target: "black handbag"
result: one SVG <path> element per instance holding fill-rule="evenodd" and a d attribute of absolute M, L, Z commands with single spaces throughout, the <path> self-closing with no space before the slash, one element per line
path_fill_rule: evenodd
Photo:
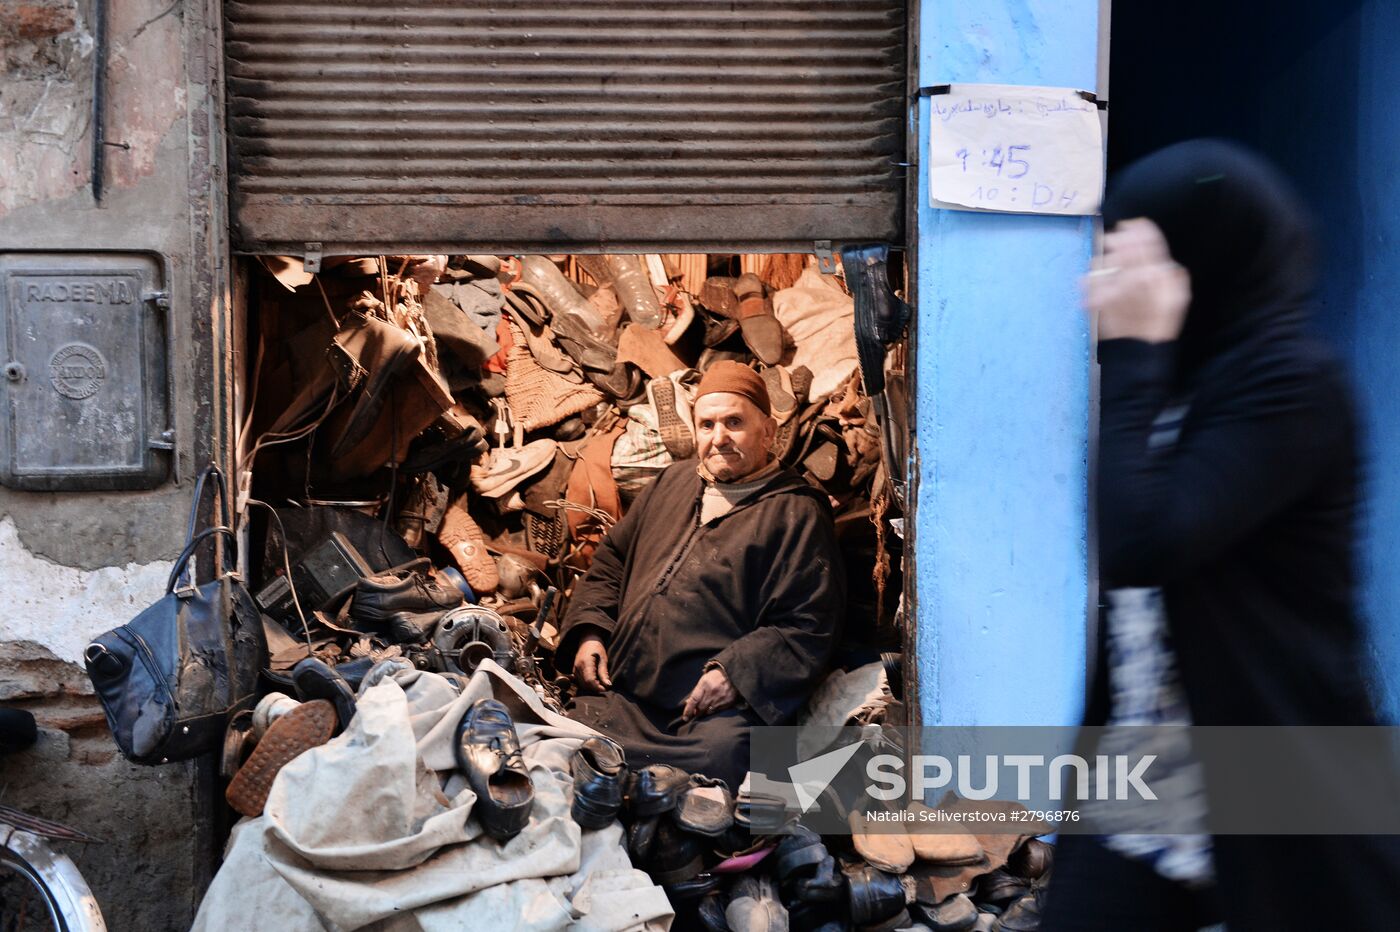
<path fill-rule="evenodd" d="M 266 665 L 266 650 L 259 611 L 236 571 L 237 540 L 232 527 L 227 488 L 222 473 L 212 464 L 202 473 L 196 485 L 185 546 L 172 568 L 164 597 L 126 624 L 95 639 L 85 650 L 86 667 L 118 747 L 126 758 L 138 764 L 156 764 L 189 759 L 221 747 L 228 719 L 236 712 L 254 705 L 259 671 Z M 197 547 L 224 537 L 223 559 L 212 580 L 196 587 L 190 579 L 189 562 Z M 211 479 L 222 524 L 195 532 L 206 481 Z"/>

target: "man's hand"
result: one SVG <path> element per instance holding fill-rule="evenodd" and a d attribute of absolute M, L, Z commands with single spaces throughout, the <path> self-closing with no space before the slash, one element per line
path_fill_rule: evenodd
<path fill-rule="evenodd" d="M 608 672 L 608 655 L 602 639 L 596 635 L 588 635 L 582 638 L 575 657 L 573 671 L 576 682 L 584 689 L 592 693 L 601 694 L 613 685 Z"/>
<path fill-rule="evenodd" d="M 714 668 L 704 673 L 685 700 L 682 712 L 682 718 L 688 720 L 712 714 L 735 705 L 739 695 L 722 669 Z"/>
<path fill-rule="evenodd" d="M 1104 255 L 1094 261 L 1094 268 L 1084 280 L 1085 307 L 1098 317 L 1098 340 L 1131 338 L 1153 343 L 1174 341 L 1180 333 L 1191 298 L 1190 273 L 1172 260 L 1165 237 L 1154 222 L 1140 218 L 1122 221 L 1104 237 Z"/>

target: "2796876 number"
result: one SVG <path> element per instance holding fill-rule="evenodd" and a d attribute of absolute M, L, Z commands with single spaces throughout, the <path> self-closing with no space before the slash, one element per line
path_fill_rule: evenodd
<path fill-rule="evenodd" d="M 1011 812 L 1012 822 L 1080 822 L 1080 812 L 1076 810 L 1018 810 Z"/>

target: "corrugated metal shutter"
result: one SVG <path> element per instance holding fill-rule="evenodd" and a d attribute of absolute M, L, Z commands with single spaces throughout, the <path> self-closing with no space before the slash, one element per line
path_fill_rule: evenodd
<path fill-rule="evenodd" d="M 495 4 L 354 0 L 228 0 L 225 5 L 232 204 L 235 244 L 246 252 L 295 252 L 315 240 L 329 253 L 485 247 L 543 248 L 565 246 L 669 250 L 809 248 L 812 240 L 890 240 L 900 236 L 904 179 L 905 17 L 903 0 L 562 0 Z"/>

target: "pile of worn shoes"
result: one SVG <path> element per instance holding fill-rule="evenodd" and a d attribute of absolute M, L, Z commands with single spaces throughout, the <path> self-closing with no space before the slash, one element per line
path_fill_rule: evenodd
<path fill-rule="evenodd" d="M 627 829 L 626 844 L 633 863 L 665 889 L 681 916 L 712 932 L 779 932 L 783 930 L 928 929 L 934 932 L 1032 932 L 1038 927 L 1054 849 L 1032 835 L 974 835 L 960 832 L 906 831 L 898 821 L 874 824 L 854 810 L 847 816 L 852 835 L 824 837 L 789 820 L 792 814 L 782 797 L 753 792 L 746 786 L 735 796 L 723 782 L 657 763 L 629 772 L 623 749 L 605 736 L 586 740 L 573 757 L 573 817 L 584 829 L 598 829 L 621 817 Z M 939 809 L 1024 809 L 1015 803 L 972 803 L 949 794 Z M 926 807 L 916 803 L 909 808 L 916 821 L 931 825 Z M 839 806 L 830 792 L 823 799 Z"/>
<path fill-rule="evenodd" d="M 228 732 L 222 764 L 223 775 L 229 780 L 225 795 L 231 809 L 251 819 L 261 815 L 275 777 L 282 767 L 310 748 L 318 747 L 345 730 L 356 713 L 356 694 L 409 667 L 401 660 L 380 661 L 365 671 L 355 667 L 332 668 L 315 658 L 300 661 L 290 674 L 297 698 L 275 691 L 264 696 L 252 710 L 239 713 Z M 477 796 L 474 812 L 488 836 L 505 843 L 528 824 L 533 800 L 533 787 L 521 754 L 520 740 L 507 707 L 495 698 L 481 698 L 471 705 L 456 726 L 453 747 L 456 764 Z M 465 681 L 447 674 L 447 680 L 459 689 Z"/>
<path fill-rule="evenodd" d="M 269 257 L 256 284 L 254 389 L 240 448 L 243 500 L 281 503 L 267 529 L 258 602 L 288 637 L 274 635 L 274 674 L 311 655 L 334 665 L 403 657 L 420 669 L 470 674 L 472 657 L 490 655 L 523 677 L 556 709 L 568 687 L 548 670 L 556 619 L 598 542 L 638 493 L 667 465 L 696 454 L 690 404 L 701 372 L 718 359 L 738 360 L 762 372 L 779 426 L 773 452 L 831 495 L 841 515 L 864 521 L 883 476 L 880 425 L 858 368 L 854 301 L 840 277 L 819 272 L 812 257 L 606 256 L 412 256 L 328 259 L 314 276 L 295 260 Z M 847 566 L 853 580 L 872 577 L 872 566 Z"/>
<path fill-rule="evenodd" d="M 753 837 L 746 857 L 716 866 L 666 889 L 681 910 L 687 899 L 699 925 L 712 932 L 775 932 L 779 930 L 926 929 L 936 932 L 1028 932 L 1038 929 L 1053 848 L 1034 836 L 920 833 L 878 830 L 852 815 L 852 836 L 822 836 L 801 825 L 789 825 L 781 835 Z M 957 808 L 973 804 L 951 797 L 941 806 Z M 728 875 L 724 867 L 738 863 L 738 871 Z"/>

